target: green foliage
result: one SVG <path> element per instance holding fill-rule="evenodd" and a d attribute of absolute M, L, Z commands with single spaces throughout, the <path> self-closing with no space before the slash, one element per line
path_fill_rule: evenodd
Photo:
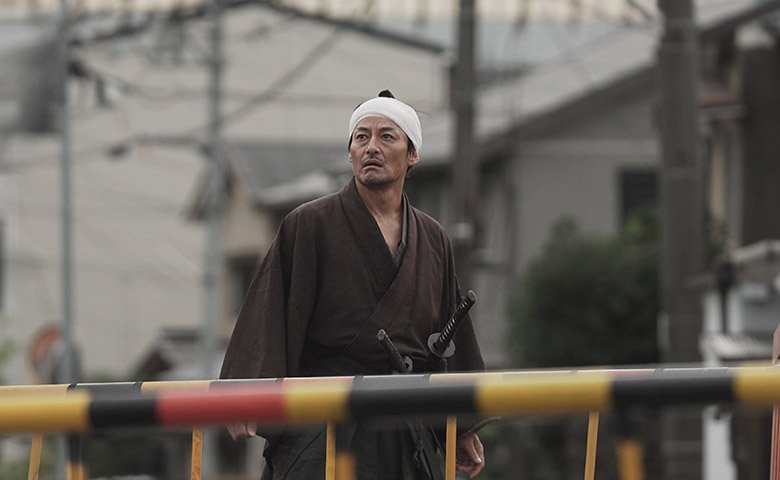
<path fill-rule="evenodd" d="M 656 320 L 658 309 L 658 224 L 650 213 L 641 213 L 631 219 L 617 235 L 599 237 L 582 233 L 571 219 L 559 220 L 541 254 L 530 263 L 510 307 L 510 338 L 509 349 L 517 366 L 528 367 L 551 367 L 648 363 L 657 361 L 656 336 Z"/>
<path fill-rule="evenodd" d="M 562 219 L 554 227 L 540 255 L 531 261 L 519 284 L 510 306 L 509 349 L 516 366 L 540 368 L 653 363 L 657 361 L 656 322 L 659 307 L 658 282 L 659 227 L 655 216 L 649 212 L 642 212 L 630 219 L 620 232 L 607 236 L 588 235 L 579 230 L 571 219 Z M 526 476 L 543 480 L 552 480 L 582 475 L 582 457 L 572 458 L 572 452 L 584 453 L 585 429 L 583 417 L 562 422 L 540 421 L 530 425 L 516 438 L 527 457 Z M 616 478 L 616 472 L 609 468 L 615 461 L 597 462 L 598 478 Z M 600 444 L 613 443 L 614 432 L 607 421 L 600 429 Z M 652 453 L 655 447 L 651 440 L 645 437 L 646 452 Z"/>

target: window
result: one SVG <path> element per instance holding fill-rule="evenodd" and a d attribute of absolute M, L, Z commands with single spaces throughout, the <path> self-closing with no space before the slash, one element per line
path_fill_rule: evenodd
<path fill-rule="evenodd" d="M 235 257 L 229 260 L 229 268 L 228 273 L 230 284 L 230 291 L 229 295 L 230 303 L 230 311 L 234 314 L 238 313 L 259 265 L 259 256 L 247 256 Z"/>
<path fill-rule="evenodd" d="M 644 209 L 656 209 L 658 201 L 658 174 L 655 170 L 643 169 L 627 169 L 620 172 L 619 177 L 620 201 L 620 221 L 622 225 L 630 216 L 637 211 Z"/>

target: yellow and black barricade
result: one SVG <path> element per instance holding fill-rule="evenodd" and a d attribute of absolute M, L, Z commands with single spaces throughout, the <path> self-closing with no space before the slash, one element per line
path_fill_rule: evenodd
<path fill-rule="evenodd" d="M 708 404 L 738 404 L 771 406 L 780 399 L 780 370 L 770 367 L 738 367 L 734 368 L 677 368 L 532 372 L 524 371 L 362 377 L 357 389 L 353 377 L 184 382 L 150 382 L 127 384 L 94 384 L 67 386 L 0 387 L 0 433 L 41 432 L 64 432 L 76 434 L 98 429 L 132 426 L 156 426 L 165 427 L 217 425 L 246 421 L 299 424 L 332 422 L 336 427 L 336 476 L 340 480 L 354 469 L 354 463 L 338 443 L 340 427 L 362 419 L 386 416 L 454 415 L 513 416 L 531 413 L 555 413 L 625 411 L 633 407 Z M 626 457 L 636 466 L 637 449 L 626 452 Z"/>

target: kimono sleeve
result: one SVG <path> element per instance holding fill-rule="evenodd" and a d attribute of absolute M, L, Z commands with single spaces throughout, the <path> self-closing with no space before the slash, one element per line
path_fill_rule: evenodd
<path fill-rule="evenodd" d="M 314 237 L 301 222 L 299 216 L 294 212 L 283 221 L 277 235 L 254 278 L 241 308 L 224 357 L 220 378 L 227 379 L 252 378 L 272 378 L 296 375 L 305 338 L 306 327 L 311 313 L 316 285 L 316 250 L 311 243 Z"/>

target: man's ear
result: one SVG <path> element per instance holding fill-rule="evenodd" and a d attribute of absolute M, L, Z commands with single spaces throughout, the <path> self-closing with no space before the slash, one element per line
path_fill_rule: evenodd
<path fill-rule="evenodd" d="M 416 149 L 411 149 L 409 150 L 408 159 L 408 165 L 409 167 L 413 166 L 419 162 L 419 154 L 417 149 L 415 148 Z"/>

